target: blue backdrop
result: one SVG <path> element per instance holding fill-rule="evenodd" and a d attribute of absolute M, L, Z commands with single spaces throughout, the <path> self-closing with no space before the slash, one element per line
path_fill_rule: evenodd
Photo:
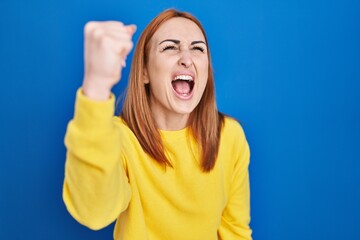
<path fill-rule="evenodd" d="M 0 239 L 75 239 L 112 239 L 112 225 L 100 231 L 94 232 L 80 225 L 68 214 L 62 201 L 62 185 L 64 173 L 65 151 L 63 140 L 67 123 L 72 117 L 76 89 L 81 85 L 83 72 L 83 25 L 90 20 L 116 20 L 137 24 L 138 28 L 135 39 L 153 17 L 164 9 L 173 7 L 194 13 L 203 23 L 208 34 L 214 65 L 219 109 L 241 120 L 252 150 L 250 171 L 251 177 L 251 199 L 253 236 L 255 240 L 360 239 L 360 26 L 360 2 L 356 0 L 339 1 L 311 0 L 175 1 L 70 0 L 54 1 L 6 0 L 0 2 L 0 78 L 1 82 L 0 105 L 1 162 L 0 173 Z M 125 79 L 113 90 L 118 96 L 126 84 Z M 129 74 L 125 68 L 124 78 Z"/>

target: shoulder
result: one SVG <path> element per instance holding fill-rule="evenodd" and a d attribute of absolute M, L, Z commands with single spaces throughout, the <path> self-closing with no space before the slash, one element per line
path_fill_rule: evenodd
<path fill-rule="evenodd" d="M 225 149 L 234 153 L 239 154 L 249 151 L 249 147 L 244 130 L 240 123 L 235 119 L 227 116 L 225 116 L 224 122 L 220 138 L 221 147 Z"/>
<path fill-rule="evenodd" d="M 114 124 L 120 131 L 121 136 L 124 140 L 124 138 L 129 138 L 126 140 L 131 140 L 131 142 L 137 141 L 137 139 L 135 135 L 131 129 L 129 127 L 122 117 L 118 116 L 114 116 L 113 119 Z"/>
<path fill-rule="evenodd" d="M 245 134 L 243 128 L 239 122 L 235 119 L 231 117 L 227 116 L 225 116 L 222 130 L 221 137 L 230 138 L 234 140 L 241 141 L 242 141 L 246 140 Z"/>
<path fill-rule="evenodd" d="M 129 129 L 130 130 L 127 125 L 125 121 L 119 116 L 114 116 L 113 120 L 116 125 L 120 127 L 125 129 Z"/>
<path fill-rule="evenodd" d="M 235 164 L 240 163 L 244 166 L 249 163 L 250 159 L 250 150 L 248 142 L 242 126 L 236 119 L 226 116 L 225 115 L 224 123 L 220 139 L 222 152 L 226 152 L 226 154 L 230 154 L 232 160 L 229 162 L 233 162 Z"/>

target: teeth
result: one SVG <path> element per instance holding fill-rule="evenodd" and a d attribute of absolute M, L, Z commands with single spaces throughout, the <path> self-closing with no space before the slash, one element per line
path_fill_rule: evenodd
<path fill-rule="evenodd" d="M 193 80 L 192 76 L 188 75 L 179 75 L 175 77 L 174 80 L 175 81 L 176 80 L 180 80 L 193 81 Z"/>

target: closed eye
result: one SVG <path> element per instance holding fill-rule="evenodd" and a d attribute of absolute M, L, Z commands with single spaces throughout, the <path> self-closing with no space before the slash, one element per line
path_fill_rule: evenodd
<path fill-rule="evenodd" d="M 195 46 L 191 49 L 194 50 L 199 51 L 203 53 L 205 50 L 203 47 L 199 46 Z"/>
<path fill-rule="evenodd" d="M 177 47 L 174 45 L 166 45 L 166 46 L 162 48 L 161 52 L 169 50 L 177 50 Z"/>

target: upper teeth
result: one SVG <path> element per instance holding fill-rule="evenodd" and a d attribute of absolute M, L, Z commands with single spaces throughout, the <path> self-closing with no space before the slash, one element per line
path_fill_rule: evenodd
<path fill-rule="evenodd" d="M 175 77 L 174 80 L 182 80 L 193 81 L 193 77 L 189 75 L 179 75 Z"/>

